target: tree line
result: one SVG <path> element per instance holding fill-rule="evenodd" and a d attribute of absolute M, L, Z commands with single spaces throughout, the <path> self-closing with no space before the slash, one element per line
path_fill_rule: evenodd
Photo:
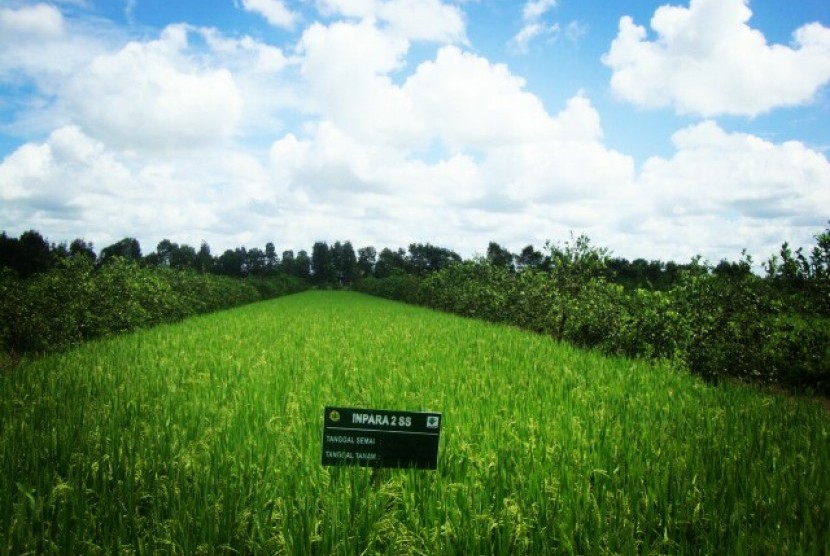
<path fill-rule="evenodd" d="M 365 276 L 386 277 L 399 272 L 421 274 L 428 273 L 462 260 L 458 254 L 448 249 L 427 244 L 411 244 L 407 250 L 383 248 L 379 253 L 372 245 L 355 250 L 350 241 L 337 241 L 330 245 L 324 241 L 314 242 L 310 255 L 307 250 L 285 250 L 279 256 L 273 242 L 266 243 L 264 249 L 240 247 L 225 250 L 221 255 L 215 256 L 206 242 L 202 242 L 198 249 L 185 243 L 179 244 L 166 238 L 157 244 L 155 251 L 144 255 L 139 240 L 127 237 L 105 247 L 97 254 L 92 243 L 77 238 L 70 243 L 51 243 L 36 230 L 28 230 L 15 239 L 0 231 L 0 268 L 6 268 L 22 279 L 57 268 L 66 260 L 83 258 L 99 268 L 119 259 L 134 262 L 146 267 L 155 267 L 215 274 L 238 278 L 250 276 L 268 277 L 282 274 L 297 277 L 318 286 L 349 285 Z"/>
<path fill-rule="evenodd" d="M 198 248 L 166 239 L 158 243 L 155 250 L 145 255 L 137 238 L 126 237 L 96 252 L 92 243 L 79 238 L 67 243 L 51 243 L 36 230 L 28 230 L 15 239 L 0 231 L 0 268 L 6 268 L 22 279 L 60 267 L 63 261 L 76 258 L 85 258 L 98 268 L 120 258 L 143 266 L 195 271 L 239 278 L 250 276 L 266 277 L 280 275 L 294 276 L 317 286 L 348 286 L 365 277 L 385 278 L 398 274 L 425 275 L 463 261 L 461 256 L 450 249 L 430 244 L 414 243 L 405 248 L 375 250 L 374 245 L 355 249 L 350 241 L 314 242 L 310 255 L 307 250 L 285 250 L 279 255 L 273 242 L 267 242 L 263 248 L 240 246 L 214 256 L 208 243 L 203 241 Z M 640 288 L 664 290 L 675 284 L 683 273 L 695 268 L 702 268 L 699 257 L 686 264 L 667 261 L 612 257 L 604 250 L 603 277 L 631 289 Z M 824 234 L 808 256 L 801 247 L 794 252 L 787 243 L 764 264 L 768 276 L 797 287 L 806 283 L 828 264 Z M 533 269 L 549 272 L 554 264 L 556 247 L 549 242 L 539 251 L 531 243 L 515 254 L 491 240 L 481 261 L 516 272 Z M 751 259 L 746 257 L 737 262 L 723 260 L 707 269 L 717 276 L 737 276 L 752 273 Z"/>

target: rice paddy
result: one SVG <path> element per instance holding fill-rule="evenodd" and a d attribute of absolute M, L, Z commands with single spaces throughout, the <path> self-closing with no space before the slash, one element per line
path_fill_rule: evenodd
<path fill-rule="evenodd" d="M 772 394 L 734 385 L 711 386 L 690 375 L 662 366 L 582 351 L 530 333 L 348 292 L 310 291 L 85 345 L 77 349 L 27 362 L 0 376 L 0 554 L 825 554 L 830 553 L 830 417 L 815 400 Z M 323 467 L 320 462 L 323 409 L 326 405 L 439 411 L 444 415 L 437 471 Z"/>

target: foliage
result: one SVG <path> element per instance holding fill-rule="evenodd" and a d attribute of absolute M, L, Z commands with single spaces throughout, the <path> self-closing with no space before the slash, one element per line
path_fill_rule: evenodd
<path fill-rule="evenodd" d="M 824 393 L 830 392 L 830 321 L 824 307 L 829 289 L 821 246 L 830 247 L 830 238 L 822 234 L 810 263 L 782 267 L 807 269 L 801 274 L 781 271 L 766 279 L 753 275 L 749 256 L 736 263 L 722 262 L 714 269 L 696 259 L 689 264 L 661 267 L 645 265 L 652 277 L 631 275 L 625 284 L 616 283 L 608 267 L 628 268 L 617 259 L 610 259 L 606 249 L 594 247 L 584 235 L 560 245 L 549 245 L 544 267 L 526 267 L 515 273 L 505 264 L 493 264 L 493 258 L 452 265 L 418 279 L 396 275 L 390 278 L 365 280 L 356 286 L 359 290 L 384 297 L 417 303 L 465 316 L 511 324 L 584 347 L 595 347 L 608 353 L 653 359 L 668 359 L 712 381 L 727 378 L 777 384 Z M 637 287 L 654 279 L 659 288 Z M 782 250 L 782 260 L 789 261 L 786 245 Z"/>
<path fill-rule="evenodd" d="M 810 399 L 769 394 L 728 384 L 712 387 L 688 373 L 622 358 L 605 357 L 518 330 L 347 292 L 312 291 L 96 342 L 22 364 L 17 372 L 0 374 L 0 555 L 27 554 L 825 554 L 830 543 L 830 421 L 824 408 Z M 322 410 L 325 405 L 439 411 L 444 414 L 437 472 L 321 467 Z M 452 272 L 477 273 L 470 266 Z"/>
<path fill-rule="evenodd" d="M 95 268 L 89 257 L 66 258 L 59 268 L 21 280 L 8 270 L 0 274 L 0 345 L 6 350 L 17 352 L 44 352 L 58 350 L 91 339 L 182 319 L 189 316 L 231 307 L 304 289 L 304 283 L 297 278 L 284 276 L 243 280 L 164 268 L 148 268 L 120 257 L 110 256 L 105 265 Z"/>

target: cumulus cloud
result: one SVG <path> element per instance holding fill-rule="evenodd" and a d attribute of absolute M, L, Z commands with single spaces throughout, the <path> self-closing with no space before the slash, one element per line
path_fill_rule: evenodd
<path fill-rule="evenodd" d="M 101 39 L 86 33 L 76 34 L 58 8 L 44 3 L 16 8 L 0 8 L 0 83 L 19 83 L 31 80 L 46 97 L 58 93 L 57 89 L 64 79 L 89 60 L 95 51 L 101 49 Z M 97 31 L 106 35 L 106 25 L 100 25 Z"/>
<path fill-rule="evenodd" d="M 768 44 L 763 34 L 748 24 L 752 14 L 747 0 L 692 0 L 688 8 L 676 6 L 662 6 L 655 11 L 650 27 L 658 36 L 650 41 L 644 27 L 635 24 L 630 16 L 621 17 L 618 34 L 602 61 L 613 70 L 611 85 L 614 92 L 627 101 L 646 107 L 673 106 L 677 112 L 710 117 L 723 114 L 754 116 L 780 106 L 796 105 L 809 102 L 819 88 L 830 81 L 830 30 L 817 23 L 807 24 L 794 31 L 792 46 Z"/>
<path fill-rule="evenodd" d="M 76 126 L 68 126 L 53 131 L 45 142 L 25 144 L 8 156 L 0 165 L 0 197 L 3 201 L 0 217 L 4 221 L 25 222 L 28 228 L 45 229 L 71 228 L 71 224 L 83 218 L 85 211 L 76 203 L 81 196 L 90 199 L 107 199 L 107 186 L 118 187 L 126 183 L 127 170 L 104 150 L 103 145 L 87 137 Z"/>
<path fill-rule="evenodd" d="M 203 238 L 215 246 L 233 246 L 243 232 L 238 225 L 240 221 L 255 223 L 258 219 L 250 207 L 270 206 L 280 191 L 272 186 L 266 187 L 267 174 L 258 161 L 249 155 L 224 150 L 197 156 L 180 156 L 172 160 L 143 157 L 139 159 L 109 148 L 101 142 L 87 135 L 76 125 L 56 129 L 45 141 L 24 144 L 0 162 L 0 217 L 5 229 L 39 229 L 56 241 L 83 236 L 102 247 L 126 236 L 138 236 L 151 249 L 164 237 L 197 245 Z"/>
<path fill-rule="evenodd" d="M 125 148 L 154 149 L 187 148 L 211 144 L 228 137 L 234 132 L 242 107 L 242 100 L 231 73 L 226 68 L 210 69 L 201 67 L 187 56 L 187 29 L 181 25 L 166 28 L 159 40 L 143 43 L 131 42 L 115 53 L 96 56 L 87 67 L 72 78 L 66 87 L 65 96 L 75 120 L 87 133 L 110 144 Z"/>
<path fill-rule="evenodd" d="M 55 39 L 63 35 L 64 31 L 64 22 L 61 12 L 53 6 L 46 4 L 38 4 L 30 6 L 24 6 L 18 9 L 8 8 L 0 9 L 0 36 L 4 37 L 3 42 L 7 42 L 22 40 L 30 42 Z"/>
<path fill-rule="evenodd" d="M 489 145 L 533 141 L 555 133 L 554 124 L 538 97 L 525 91 L 523 79 L 512 74 L 505 65 L 491 63 L 486 59 L 453 46 L 440 48 L 435 60 L 422 63 L 403 85 L 403 91 L 411 101 L 420 121 L 426 121 L 430 134 L 455 149 L 462 147 L 481 148 Z"/>
<path fill-rule="evenodd" d="M 307 28 L 300 40 L 298 50 L 302 58 L 300 69 L 309 90 L 309 99 L 320 114 L 351 134 L 371 143 L 389 142 L 400 145 L 411 143 L 422 124 L 417 121 L 408 100 L 393 83 L 389 74 L 402 67 L 410 43 L 377 28 L 371 21 L 363 20 L 355 23 L 336 22 L 328 26 L 316 23 Z"/>
<path fill-rule="evenodd" d="M 677 215 L 709 214 L 736 215 L 752 218 L 788 219 L 810 214 L 820 222 L 823 208 L 830 206 L 830 164 L 823 155 L 796 141 L 775 144 L 747 133 L 728 133 L 711 120 L 679 130 L 671 138 L 678 152 L 670 159 L 650 158 L 643 165 L 641 181 L 659 204 L 662 211 Z"/>
<path fill-rule="evenodd" d="M 391 34 L 405 40 L 444 43 L 466 43 L 464 16 L 457 7 L 438 0 L 317 0 L 317 6 L 320 12 L 328 16 L 337 16 L 360 19 L 383 24 Z"/>
<path fill-rule="evenodd" d="M 242 0 L 243 8 L 247 11 L 258 14 L 264 18 L 271 25 L 279 28 L 292 29 L 295 25 L 299 15 L 287 8 L 284 1 L 280 0 Z"/>
<path fill-rule="evenodd" d="M 714 261 L 726 255 L 736 256 L 743 247 L 764 257 L 772 253 L 783 238 L 801 239 L 805 246 L 812 234 L 827 222 L 826 207 L 830 206 L 830 163 L 825 156 L 797 141 L 776 144 L 750 134 L 725 131 L 713 121 L 705 121 L 678 131 L 671 137 L 677 152 L 670 158 L 652 157 L 645 162 L 638 178 L 638 207 L 625 222 L 629 229 L 664 246 L 660 256 L 672 256 L 691 249 Z"/>

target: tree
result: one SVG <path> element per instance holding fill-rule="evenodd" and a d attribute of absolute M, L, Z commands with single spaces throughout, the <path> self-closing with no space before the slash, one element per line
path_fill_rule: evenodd
<path fill-rule="evenodd" d="M 514 257 L 512 253 L 495 242 L 491 241 L 488 246 L 486 258 L 489 263 L 494 266 L 506 268 L 513 270 L 513 261 Z"/>
<path fill-rule="evenodd" d="M 280 269 L 284 274 L 289 275 L 296 275 L 295 268 L 296 264 L 295 260 L 295 256 L 293 250 L 285 250 L 282 254 L 282 258 L 280 264 Z"/>
<path fill-rule="evenodd" d="M 266 274 L 271 275 L 275 274 L 278 270 L 279 266 L 279 259 L 276 253 L 275 245 L 271 242 L 267 242 L 265 246 L 265 266 Z"/>
<path fill-rule="evenodd" d="M 516 258 L 517 265 L 519 269 L 530 268 L 541 268 L 545 259 L 544 255 L 540 252 L 534 249 L 533 245 L 528 245 L 522 249 L 522 250 Z"/>
<path fill-rule="evenodd" d="M 409 262 L 413 271 L 418 274 L 426 274 L 440 270 L 456 263 L 461 262 L 461 257 L 456 253 L 448 249 L 435 246 L 428 244 L 413 244 L 409 245 Z"/>
<path fill-rule="evenodd" d="M 88 243 L 83 239 L 77 238 L 70 243 L 69 252 L 70 257 L 86 257 L 90 262 L 95 263 L 96 257 L 92 242 Z"/>
<path fill-rule="evenodd" d="M 209 245 L 203 240 L 196 255 L 195 260 L 195 266 L 198 271 L 204 273 L 212 272 L 215 263 Z"/>
<path fill-rule="evenodd" d="M 152 257 L 152 254 L 147 257 L 150 263 L 159 266 L 164 266 L 169 267 L 171 263 L 171 258 L 173 253 L 179 246 L 167 239 L 164 239 L 158 243 L 155 253 L 155 257 Z"/>
<path fill-rule="evenodd" d="M 368 246 L 358 249 L 357 270 L 359 277 L 365 277 L 373 274 L 377 258 L 377 253 L 374 247 Z"/>
<path fill-rule="evenodd" d="M 735 262 L 730 262 L 723 258 L 713 270 L 713 274 L 719 278 L 738 279 L 744 278 L 751 275 L 752 259 L 750 255 L 743 249 L 741 261 Z"/>
<path fill-rule="evenodd" d="M 20 278 L 26 278 L 35 274 L 48 270 L 54 266 L 55 258 L 48 242 L 36 230 L 30 230 L 21 234 L 19 238 L 9 238 L 4 231 L 0 237 L 0 266 L 10 267 Z"/>
<path fill-rule="evenodd" d="M 193 247 L 186 244 L 179 245 L 173 244 L 175 247 L 170 254 L 169 265 L 170 267 L 178 270 L 195 269 L 196 267 L 196 251 Z"/>
<path fill-rule="evenodd" d="M 401 247 L 397 251 L 393 251 L 388 248 L 383 248 L 379 255 L 374 270 L 376 278 L 385 278 L 397 273 L 408 273 L 409 269 L 409 264 L 406 258 L 406 254 Z"/>
<path fill-rule="evenodd" d="M 357 263 L 355 253 L 351 242 L 347 241 L 342 244 L 337 240 L 332 248 L 332 256 L 335 272 L 337 282 L 342 286 L 350 284 L 354 281 L 357 273 Z"/>
<path fill-rule="evenodd" d="M 318 241 L 313 244 L 311 259 L 312 277 L 314 283 L 320 286 L 333 284 L 336 279 L 336 271 L 332 251 L 326 242 Z"/>
<path fill-rule="evenodd" d="M 253 248 L 248 251 L 245 260 L 245 265 L 249 274 L 256 276 L 261 276 L 265 274 L 267 268 L 265 252 L 258 248 Z"/>
<path fill-rule="evenodd" d="M 247 274 L 247 268 L 245 264 L 247 253 L 244 247 L 233 250 L 229 249 L 220 256 L 216 262 L 215 269 L 217 273 L 233 277 L 241 277 Z"/>
<path fill-rule="evenodd" d="M 571 316 L 587 313 L 593 304 L 590 293 L 598 291 L 605 282 L 605 276 L 609 257 L 607 249 L 593 247 L 588 236 L 581 235 L 574 240 L 565 243 L 564 246 L 547 244 L 550 254 L 551 268 L 549 272 L 551 283 L 553 287 L 556 306 L 556 337 L 562 340 L 565 336 L 566 326 L 570 326 Z"/>
<path fill-rule="evenodd" d="M 125 238 L 103 249 L 100 254 L 98 261 L 100 265 L 106 264 L 114 258 L 119 257 L 129 261 L 140 262 L 142 258 L 141 247 L 137 239 L 129 237 Z"/>
<path fill-rule="evenodd" d="M 830 279 L 830 227 L 823 232 L 814 236 L 817 243 L 811 252 L 810 262 L 812 275 L 821 280 L 826 280 Z"/>
<path fill-rule="evenodd" d="M 294 275 L 304 280 L 308 281 L 310 278 L 311 261 L 306 250 L 300 250 L 297 254 L 294 264 Z"/>

